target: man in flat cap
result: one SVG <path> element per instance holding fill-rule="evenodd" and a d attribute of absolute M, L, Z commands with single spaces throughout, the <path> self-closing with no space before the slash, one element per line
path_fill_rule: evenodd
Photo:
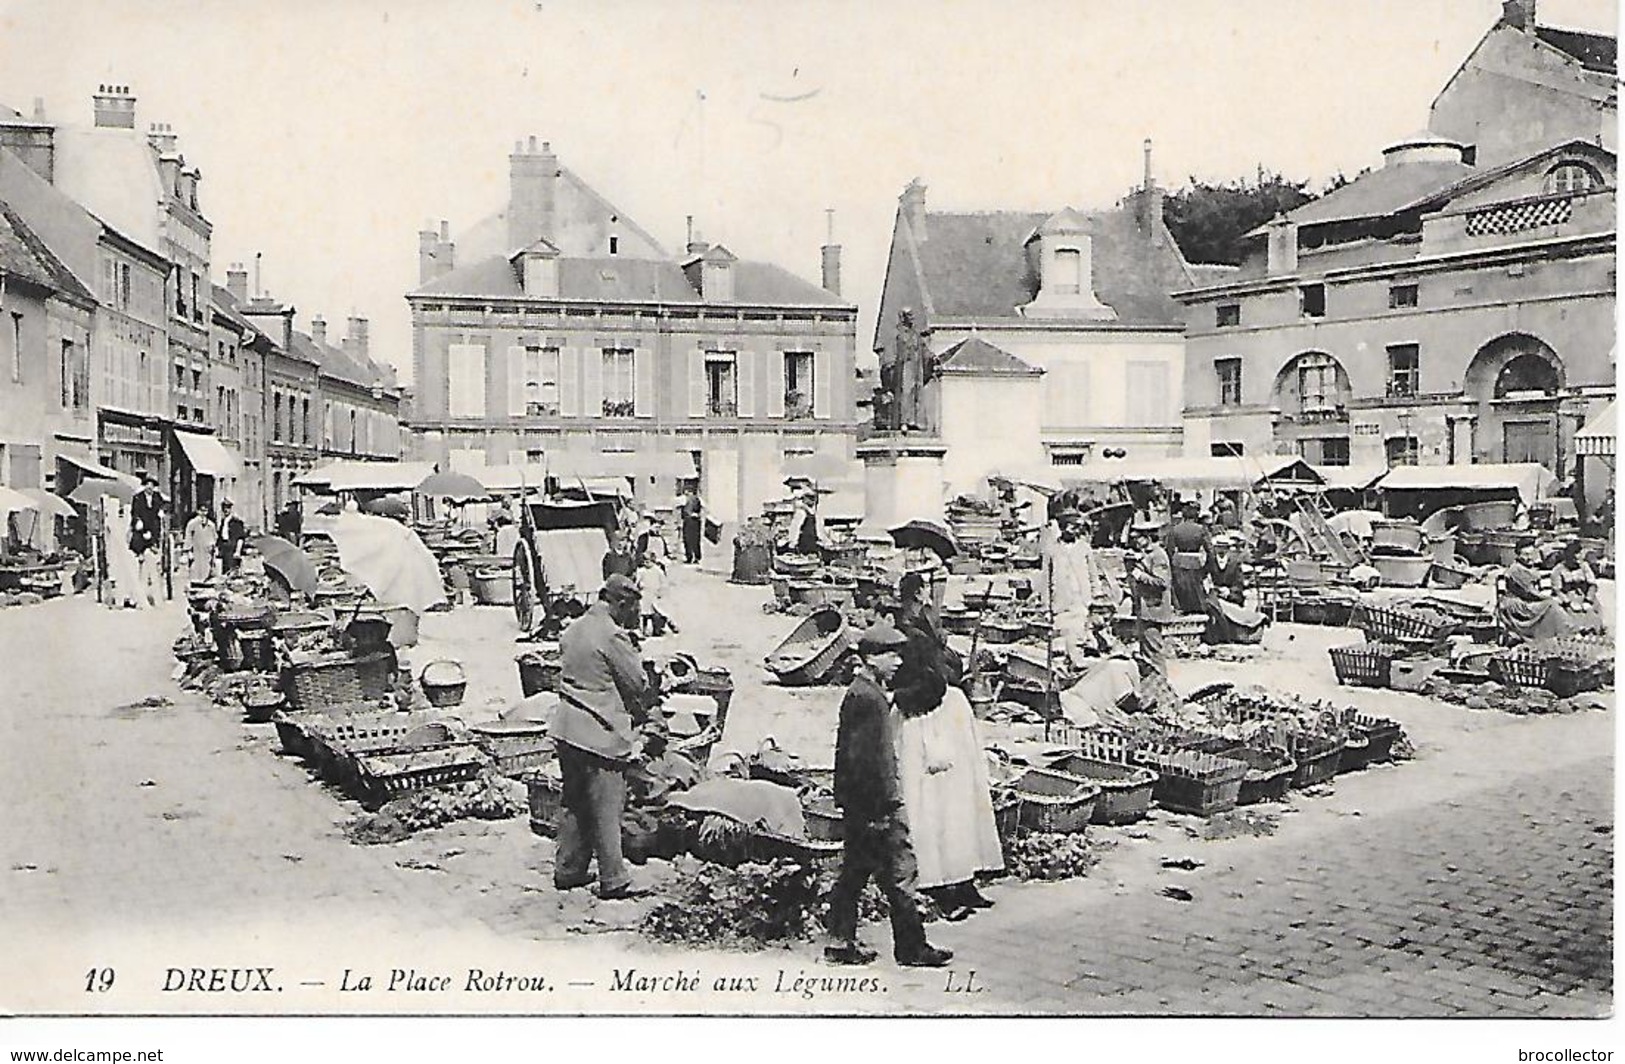
<path fill-rule="evenodd" d="M 884 619 L 864 631 L 858 641 L 859 666 L 840 708 L 835 760 L 835 800 L 842 810 L 844 847 L 840 874 L 829 898 L 828 928 L 835 942 L 825 949 L 826 961 L 838 964 L 868 964 L 877 954 L 860 943 L 857 934 L 859 896 L 872 876 L 888 899 L 895 960 L 909 967 L 942 967 L 952 958 L 951 952 L 928 945 L 914 897 L 916 863 L 903 814 L 897 755 L 898 716 L 885 690 L 900 665 L 907 636 Z"/>
<path fill-rule="evenodd" d="M 596 856 L 599 897 L 609 900 L 647 895 L 648 889 L 636 887 L 622 854 L 622 819 L 627 793 L 626 775 L 635 753 L 634 728 L 651 720 L 649 682 L 638 651 L 629 633 L 638 627 L 641 601 L 635 582 L 616 573 L 606 580 L 597 602 L 561 634 L 560 704 L 550 730 L 558 749 L 563 789 L 554 874 L 555 887 L 563 891 L 591 883 L 589 866 Z"/>

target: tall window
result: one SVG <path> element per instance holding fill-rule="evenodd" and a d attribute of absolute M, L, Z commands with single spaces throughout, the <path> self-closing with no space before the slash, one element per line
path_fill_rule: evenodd
<path fill-rule="evenodd" d="M 22 313 L 12 312 L 11 317 L 12 326 L 11 363 L 11 380 L 16 383 L 21 383 L 23 379 L 23 371 L 21 329 L 21 325 L 23 317 Z"/>
<path fill-rule="evenodd" d="M 1056 293 L 1075 295 L 1081 291 L 1082 268 L 1080 250 L 1072 248 L 1062 248 L 1055 251 L 1054 262 L 1055 274 L 1053 288 Z"/>
<path fill-rule="evenodd" d="M 635 415 L 635 362 L 633 349 L 628 348 L 603 348 L 602 353 L 602 415 L 608 417 L 631 417 Z"/>
<path fill-rule="evenodd" d="M 1387 395 L 1394 398 L 1406 398 L 1415 397 L 1419 392 L 1419 346 L 1415 344 L 1402 344 L 1387 346 L 1389 366 Z"/>
<path fill-rule="evenodd" d="M 1326 292 L 1324 284 L 1313 284 L 1300 287 L 1300 307 L 1302 316 L 1313 318 L 1324 317 L 1326 312 Z"/>
<path fill-rule="evenodd" d="M 1386 442 L 1386 452 L 1388 466 L 1415 465 L 1419 464 L 1419 449 L 1417 437 L 1412 436 L 1390 437 Z"/>
<path fill-rule="evenodd" d="M 1306 356 L 1300 360 L 1299 373 L 1300 392 L 1303 412 L 1327 411 L 1335 408 L 1337 400 L 1336 364 L 1328 357 Z"/>
<path fill-rule="evenodd" d="M 486 352 L 483 346 L 476 344 L 451 344 L 448 349 L 448 414 L 452 417 L 483 417 L 486 412 Z"/>
<path fill-rule="evenodd" d="M 73 341 L 65 339 L 61 341 L 59 362 L 60 378 L 60 404 L 66 410 L 77 406 L 74 397 L 75 386 L 74 347 Z"/>
<path fill-rule="evenodd" d="M 786 352 L 784 358 L 784 373 L 785 387 L 784 404 L 785 418 L 798 419 L 810 418 L 813 414 L 815 359 L 812 351 Z"/>
<path fill-rule="evenodd" d="M 118 281 L 117 295 L 119 308 L 127 310 L 131 301 L 131 271 L 128 263 L 121 263 L 116 266 Z"/>
<path fill-rule="evenodd" d="M 199 296 L 199 276 L 193 272 L 190 276 L 190 285 L 191 301 L 194 319 L 199 321 L 203 320 L 203 310 Z"/>
<path fill-rule="evenodd" d="M 1220 304 L 1215 307 L 1216 327 L 1220 328 L 1240 326 L 1241 321 L 1241 308 L 1239 304 Z"/>
<path fill-rule="evenodd" d="M 310 402 L 308 398 L 301 400 L 301 437 L 304 444 L 309 446 L 312 436 L 312 429 L 310 417 Z"/>
<path fill-rule="evenodd" d="M 1242 360 L 1238 357 L 1215 359 L 1215 366 L 1218 386 L 1219 406 L 1236 406 L 1242 403 Z"/>
<path fill-rule="evenodd" d="M 525 349 L 524 381 L 526 413 L 533 416 L 559 416 L 559 390 L 560 356 L 559 348 L 532 346 Z"/>
<path fill-rule="evenodd" d="M 705 358 L 707 397 L 707 414 L 714 416 L 732 417 L 737 415 L 737 388 L 735 355 L 730 352 L 707 352 Z"/>
<path fill-rule="evenodd" d="M 283 396 L 278 392 L 273 398 L 272 440 L 276 442 L 281 442 L 283 438 L 284 415 L 283 410 Z"/>

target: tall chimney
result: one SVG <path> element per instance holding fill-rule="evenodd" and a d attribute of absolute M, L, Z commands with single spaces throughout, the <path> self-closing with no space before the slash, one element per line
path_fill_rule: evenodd
<path fill-rule="evenodd" d="M 325 347 L 327 343 L 326 322 L 321 316 L 314 316 L 310 323 L 310 334 L 318 347 Z"/>
<path fill-rule="evenodd" d="M 916 241 L 923 241 L 927 239 L 925 209 L 926 186 L 916 177 L 906 187 L 900 198 L 900 206 L 905 219 L 911 230 Z"/>
<path fill-rule="evenodd" d="M 136 98 L 130 94 L 128 86 L 116 85 L 100 85 L 97 93 L 93 95 L 94 126 L 102 128 L 115 128 L 134 129 Z"/>
<path fill-rule="evenodd" d="M 537 143 L 537 137 L 531 136 L 525 141 L 516 143 L 514 152 L 510 157 L 510 191 L 507 215 L 508 227 L 508 251 L 514 251 L 530 245 L 538 238 L 553 240 L 555 234 L 556 182 L 559 172 L 558 160 L 548 142 Z"/>
<path fill-rule="evenodd" d="M 454 245 L 449 238 L 449 222 L 441 219 L 437 229 L 432 220 L 419 230 L 419 284 L 425 284 L 450 272 L 454 267 Z"/>
<path fill-rule="evenodd" d="M 33 110 L 32 117 L 33 121 L 43 123 L 48 121 L 45 106 L 45 102 L 43 97 L 35 97 L 33 101 Z"/>
<path fill-rule="evenodd" d="M 356 316 L 350 316 L 347 322 L 347 335 L 344 342 L 346 351 L 364 362 L 369 361 L 369 324 L 367 318 Z"/>
<path fill-rule="evenodd" d="M 161 154 L 170 154 L 176 152 L 178 144 L 178 137 L 167 123 L 154 123 L 149 126 L 148 143 Z"/>
<path fill-rule="evenodd" d="M 229 267 L 226 275 L 227 279 L 226 288 L 236 302 L 240 305 L 246 304 L 248 300 L 248 275 L 243 263 L 234 261 Z"/>
<path fill-rule="evenodd" d="M 826 212 L 827 224 L 827 234 L 826 243 L 821 249 L 822 287 L 832 294 L 840 296 L 840 257 L 841 247 L 834 243 L 834 210 L 829 208 Z"/>
<path fill-rule="evenodd" d="M 1504 0 L 1501 22 L 1510 27 L 1526 31 L 1533 31 L 1536 25 L 1537 9 L 1537 0 Z"/>
<path fill-rule="evenodd" d="M 1143 175 L 1140 198 L 1140 221 L 1143 231 L 1154 239 L 1159 231 L 1158 224 L 1162 217 L 1163 209 L 1163 190 L 1157 185 L 1153 170 L 1152 159 L 1153 141 L 1147 137 L 1143 143 Z"/>

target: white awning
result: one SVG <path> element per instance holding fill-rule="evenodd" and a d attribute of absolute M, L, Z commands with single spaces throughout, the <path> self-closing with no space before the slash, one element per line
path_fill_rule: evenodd
<path fill-rule="evenodd" d="M 98 478 L 115 480 L 133 487 L 140 487 L 140 480 L 133 476 L 100 464 L 93 460 L 70 453 L 62 452 L 57 455 L 58 460 L 66 462 L 82 471 L 85 475 Z"/>
<path fill-rule="evenodd" d="M 1098 459 L 1075 466 L 1059 466 L 1052 469 L 1057 478 L 1067 485 L 1113 483 L 1129 481 L 1161 483 L 1168 486 L 1191 488 L 1244 488 L 1267 482 L 1321 484 L 1323 479 L 1301 458 L 1288 456 L 1236 457 L 1180 457 L 1141 459 Z"/>
<path fill-rule="evenodd" d="M 177 430 L 175 436 L 188 460 L 197 474 L 220 478 L 236 478 L 241 475 L 240 468 L 217 438 L 213 436 Z"/>
<path fill-rule="evenodd" d="M 1584 456 L 1609 457 L 1615 456 L 1617 434 L 1616 403 L 1611 401 L 1574 436 L 1575 453 Z"/>
<path fill-rule="evenodd" d="M 411 491 L 435 472 L 433 464 L 418 462 L 358 462 L 340 462 L 328 472 L 327 486 L 334 492 L 347 491 Z"/>
<path fill-rule="evenodd" d="M 1322 479 L 1326 488 L 1330 490 L 1361 490 L 1371 487 L 1389 471 L 1386 465 L 1312 465 L 1311 467 Z"/>
<path fill-rule="evenodd" d="M 1556 486 L 1556 477 L 1542 465 L 1532 463 L 1488 464 L 1395 466 L 1377 485 L 1385 491 L 1490 490 L 1516 490 L 1525 506 L 1551 494 Z"/>

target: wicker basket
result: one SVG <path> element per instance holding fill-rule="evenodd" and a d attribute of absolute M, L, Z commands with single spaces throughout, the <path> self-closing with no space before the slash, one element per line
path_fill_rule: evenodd
<path fill-rule="evenodd" d="M 1356 714 L 1350 719 L 1351 733 L 1361 735 L 1367 742 L 1363 752 L 1364 764 L 1355 764 L 1355 768 L 1363 768 L 1370 764 L 1392 760 L 1393 745 L 1404 734 L 1401 725 L 1390 719 L 1368 715 Z"/>
<path fill-rule="evenodd" d="M 1063 757 L 1047 766 L 1050 770 L 1080 779 L 1098 788 L 1100 793 L 1091 818 L 1091 823 L 1107 825 L 1128 824 L 1147 816 L 1157 773 L 1150 768 L 1088 757 L 1078 754 Z"/>
<path fill-rule="evenodd" d="M 1392 555 L 1372 555 L 1369 563 L 1381 573 L 1382 585 L 1390 587 L 1420 587 L 1427 582 L 1431 570 L 1436 566 L 1431 556 L 1417 554 L 1404 556 Z"/>
<path fill-rule="evenodd" d="M 1410 640 L 1428 642 L 1436 642 L 1455 632 L 1459 626 L 1455 621 L 1431 616 L 1395 607 L 1361 603 L 1354 611 L 1351 624 L 1359 629 L 1372 641 Z"/>
<path fill-rule="evenodd" d="M 841 842 L 844 836 L 842 812 L 832 801 L 817 799 L 803 802 L 803 814 L 809 839 L 817 841 L 827 841 Z"/>
<path fill-rule="evenodd" d="M 501 774 L 514 777 L 537 769 L 553 757 L 555 748 L 544 723 L 496 721 L 491 723 L 471 726 L 470 731 L 474 742 L 493 762 L 495 768 Z"/>
<path fill-rule="evenodd" d="M 1048 833 L 1071 834 L 1083 832 L 1091 820 L 1101 789 L 1081 779 L 1061 773 L 1042 769 L 1030 769 L 1013 784 L 1020 801 L 1019 823 L 1030 830 Z"/>
<path fill-rule="evenodd" d="M 295 710 L 319 710 L 362 702 L 375 702 L 389 695 L 397 668 L 395 655 L 391 650 L 358 655 L 338 653 L 290 663 L 282 671 L 282 684 Z"/>
<path fill-rule="evenodd" d="M 466 692 L 467 684 L 466 672 L 460 663 L 449 659 L 442 659 L 427 663 L 419 675 L 419 682 L 429 703 L 436 708 L 448 708 L 460 705 Z"/>
<path fill-rule="evenodd" d="M 1133 755 L 1136 762 L 1156 770 L 1158 779 L 1153 789 L 1153 798 L 1159 806 L 1177 812 L 1184 812 L 1206 817 L 1235 808 L 1238 802 L 1240 788 L 1249 768 L 1245 762 L 1195 751 L 1151 747 L 1138 750 Z"/>
<path fill-rule="evenodd" d="M 559 780 L 540 774 L 531 774 L 524 779 L 527 789 L 530 828 L 534 834 L 549 837 L 555 836 L 562 807 L 562 785 Z"/>
<path fill-rule="evenodd" d="M 312 611 L 299 610 L 279 613 L 270 625 L 272 633 L 284 639 L 290 639 L 307 633 L 324 631 L 333 625 L 331 619 L 319 612 Z"/>
<path fill-rule="evenodd" d="M 472 743 L 460 743 L 407 752 L 360 756 L 356 758 L 358 770 L 358 796 L 364 807 L 375 808 L 394 798 L 427 788 L 461 782 L 475 778 L 486 764 L 486 759 Z"/>
<path fill-rule="evenodd" d="M 1347 736 L 1316 736 L 1298 735 L 1293 737 L 1290 751 L 1298 764 L 1292 775 L 1290 786 L 1294 789 L 1301 789 L 1329 781 L 1337 774 L 1343 750 L 1347 742 Z"/>
<path fill-rule="evenodd" d="M 1403 651 L 1396 645 L 1378 642 L 1369 642 L 1330 648 L 1329 653 L 1338 682 L 1346 685 L 1388 688 L 1392 679 L 1392 663 Z"/>
<path fill-rule="evenodd" d="M 227 627 L 238 628 L 264 629 L 272 622 L 274 615 L 273 607 L 269 603 L 258 602 L 254 603 L 235 603 L 222 606 L 217 616 L 220 624 Z"/>
<path fill-rule="evenodd" d="M 486 605 L 512 606 L 513 602 L 512 577 L 508 570 L 492 568 L 483 568 L 474 571 L 470 577 L 471 592 L 476 603 Z"/>
<path fill-rule="evenodd" d="M 412 746 L 444 745 L 452 741 L 449 731 L 436 718 L 420 713 L 402 713 L 394 710 L 360 709 L 354 712 L 331 715 L 316 715 L 306 721 L 304 727 L 310 749 L 307 760 L 321 775 L 343 785 L 353 786 L 357 772 L 355 757 L 360 754 L 390 752 L 402 747 L 408 737 L 427 727 L 436 728 L 432 734 L 421 736 Z"/>
<path fill-rule="evenodd" d="M 285 697 L 281 692 L 261 689 L 248 692 L 243 698 L 244 720 L 253 723 L 270 723 L 285 702 Z"/>
<path fill-rule="evenodd" d="M 1429 586 L 1446 589 L 1458 589 L 1465 586 L 1471 579 L 1471 571 L 1452 564 L 1435 560 L 1432 564 L 1429 575 Z"/>
<path fill-rule="evenodd" d="M 980 631 L 982 641 L 989 644 L 1007 644 L 1016 642 L 1022 638 L 1026 631 L 1026 622 L 1012 620 L 988 619 L 982 621 Z"/>
<path fill-rule="evenodd" d="M 550 656 L 541 652 L 532 650 L 517 655 L 515 659 L 518 668 L 523 697 L 527 697 L 547 691 L 557 691 L 563 663 L 555 656 Z"/>

